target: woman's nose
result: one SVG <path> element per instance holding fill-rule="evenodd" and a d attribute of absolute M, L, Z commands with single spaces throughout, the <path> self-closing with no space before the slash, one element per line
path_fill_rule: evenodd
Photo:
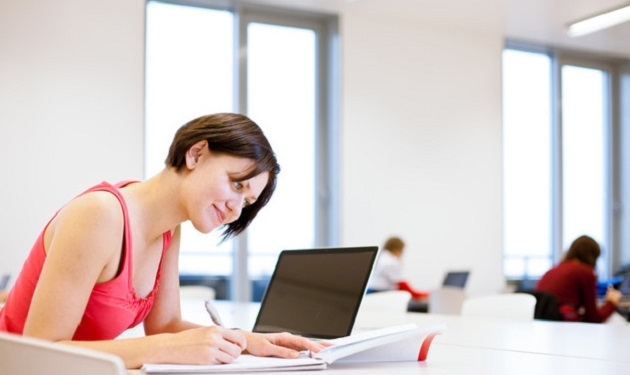
<path fill-rule="evenodd" d="M 239 195 L 238 196 L 238 197 L 231 199 L 226 202 L 226 206 L 227 206 L 229 210 L 228 215 L 229 216 L 227 222 L 232 222 L 236 220 L 240 217 L 241 211 L 243 207 L 243 197 Z"/>

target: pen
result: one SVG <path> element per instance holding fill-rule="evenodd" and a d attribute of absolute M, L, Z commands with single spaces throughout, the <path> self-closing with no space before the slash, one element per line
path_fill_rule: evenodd
<path fill-rule="evenodd" d="M 205 303 L 205 308 L 214 324 L 218 326 L 224 326 L 218 312 L 210 300 L 206 300 Z"/>

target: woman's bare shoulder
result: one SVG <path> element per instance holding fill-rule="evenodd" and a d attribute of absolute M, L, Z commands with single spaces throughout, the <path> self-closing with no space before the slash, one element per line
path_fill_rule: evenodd
<path fill-rule="evenodd" d="M 84 219 L 96 218 L 99 219 L 113 219 L 122 218 L 122 209 L 119 200 L 111 193 L 104 191 L 95 191 L 87 193 L 76 198 L 67 204 L 60 212 L 64 215 L 78 216 Z"/>
<path fill-rule="evenodd" d="M 121 205 L 117 198 L 111 193 L 100 191 L 85 194 L 74 199 L 61 209 L 55 218 L 51 223 L 47 232 L 56 233 L 56 235 L 65 234 L 63 237 L 70 235 L 76 240 L 109 241 L 111 236 L 117 237 L 123 232 L 124 219 Z"/>

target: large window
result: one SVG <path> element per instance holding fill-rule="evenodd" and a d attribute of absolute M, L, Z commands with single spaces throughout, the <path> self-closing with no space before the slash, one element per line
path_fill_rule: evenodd
<path fill-rule="evenodd" d="M 200 283 L 210 279 L 218 289 L 218 297 L 240 300 L 259 299 L 274 268 L 278 252 L 282 250 L 329 246 L 335 242 L 334 199 L 328 199 L 335 191 L 330 163 L 336 151 L 328 140 L 333 137 L 335 104 L 330 98 L 336 97 L 330 77 L 335 67 L 333 43 L 336 21 L 332 16 L 253 8 L 241 5 L 236 9 L 213 7 L 211 1 L 203 7 L 150 0 L 147 5 L 146 114 L 146 175 L 151 176 L 162 168 L 168 147 L 177 128 L 187 121 L 202 115 L 217 112 L 237 112 L 246 114 L 260 125 L 274 148 L 281 166 L 277 190 L 270 202 L 244 234 L 218 245 L 218 232 L 203 236 L 188 224 L 183 225 L 180 265 L 181 278 L 196 278 Z"/>
<path fill-rule="evenodd" d="M 598 264 L 598 273 L 602 278 L 612 274 L 612 245 L 615 241 L 613 207 L 613 133 L 612 111 L 614 69 L 612 63 L 584 58 L 569 57 L 561 53 L 514 47 L 509 47 L 503 53 L 504 149 L 504 272 L 509 279 L 536 279 L 558 261 L 574 239 L 583 234 L 589 235 L 600 243 L 603 252 Z"/>
<path fill-rule="evenodd" d="M 552 260 L 552 166 L 553 157 L 552 148 L 552 124 L 550 112 L 551 100 L 551 58 L 544 54 L 513 50 L 505 50 L 503 59 L 504 110 L 503 114 L 504 186 L 504 267 L 507 277 L 519 277 L 539 274 L 550 267 Z"/>

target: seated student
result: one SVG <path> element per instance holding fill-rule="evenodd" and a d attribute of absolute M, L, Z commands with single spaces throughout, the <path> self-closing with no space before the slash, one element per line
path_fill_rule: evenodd
<path fill-rule="evenodd" d="M 390 237 L 385 243 L 376 260 L 373 272 L 368 284 L 368 292 L 375 292 L 391 290 L 403 290 L 409 292 L 413 299 L 424 299 L 429 297 L 429 292 L 418 290 L 412 287 L 404 276 L 402 258 L 405 245 L 404 241 L 398 237 Z"/>
<path fill-rule="evenodd" d="M 548 292 L 556 296 L 560 311 L 565 321 L 577 321 L 599 323 L 606 321 L 615 311 L 621 297 L 621 292 L 610 287 L 605 296 L 605 302 L 599 307 L 597 303 L 597 277 L 595 273 L 596 262 L 601 252 L 599 244 L 589 236 L 583 235 L 574 240 L 569 249 L 560 263 L 545 273 L 535 286 L 535 290 Z"/>
<path fill-rule="evenodd" d="M 137 368 L 146 363 L 215 364 L 231 362 L 244 351 L 257 356 L 297 357 L 301 350 L 319 351 L 327 344 L 286 333 L 260 334 L 216 326 L 203 326 L 182 320 L 180 309 L 178 262 L 180 247 L 180 223 L 190 221 L 199 232 L 208 233 L 220 227 L 225 238 L 242 233 L 272 196 L 280 169 L 273 150 L 258 125 L 246 117 L 238 114 L 225 113 L 200 117 L 184 125 L 176 132 L 162 171 L 145 181 L 103 182 L 87 190 L 62 207 L 50 220 L 36 240 L 0 314 L 0 330 L 103 351 L 122 357 L 127 368 Z M 122 332 L 143 322 L 146 337 L 116 339 Z"/>

